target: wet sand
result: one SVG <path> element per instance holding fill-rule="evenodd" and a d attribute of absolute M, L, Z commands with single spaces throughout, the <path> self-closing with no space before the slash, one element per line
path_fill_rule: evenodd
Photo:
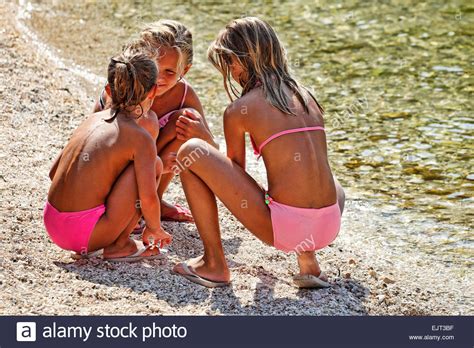
<path fill-rule="evenodd" d="M 91 108 L 91 95 L 86 95 L 87 84 L 66 69 L 59 68 L 40 51 L 35 51 L 15 26 L 15 7 L 10 4 L 0 4 L 0 45 L 1 139 L 0 181 L 2 192 L 2 219 L 0 235 L 0 314 L 5 315 L 84 315 L 131 314 L 251 315 L 473 315 L 472 275 L 414 251 L 397 252 L 365 238 L 367 231 L 384 228 L 380 221 L 367 221 L 367 206 L 352 198 L 350 190 L 342 229 L 334 244 L 319 253 L 319 260 L 330 278 L 331 288 L 317 291 L 301 290 L 294 287 L 291 280 L 297 269 L 295 256 L 282 253 L 260 243 L 220 204 L 220 219 L 224 245 L 232 272 L 232 287 L 209 290 L 169 273 L 175 263 L 200 254 L 202 247 L 195 225 L 164 222 L 165 227 L 174 237 L 167 259 L 133 264 L 114 264 L 97 259 L 73 261 L 69 253 L 58 248 L 49 239 L 42 224 L 42 210 L 49 185 L 48 173 L 51 163 L 72 132 Z M 174 180 L 165 198 L 169 201 L 186 204 L 178 180 Z M 387 216 L 386 224 L 395 223 Z"/>

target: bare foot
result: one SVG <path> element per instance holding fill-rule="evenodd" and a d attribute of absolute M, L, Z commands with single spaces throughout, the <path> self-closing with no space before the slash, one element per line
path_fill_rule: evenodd
<path fill-rule="evenodd" d="M 161 202 L 161 217 L 162 221 L 166 221 L 187 222 L 194 222 L 194 219 L 191 213 L 188 209 L 184 208 L 177 204 L 173 205 L 163 200 Z"/>
<path fill-rule="evenodd" d="M 114 243 L 104 248 L 103 256 L 105 259 L 125 257 L 134 254 L 138 249 L 142 247 L 142 243 L 129 238 L 124 244 L 118 244 Z M 145 257 L 148 256 L 157 255 L 160 253 L 158 247 L 153 249 L 148 249 L 141 255 Z"/>
<path fill-rule="evenodd" d="M 327 277 L 322 272 L 319 265 L 314 252 L 310 251 L 311 252 L 303 252 L 297 255 L 298 263 L 300 270 L 300 275 L 304 275 L 309 274 L 314 276 L 319 277 L 323 275 L 320 279 L 326 281 L 327 281 Z"/>
<path fill-rule="evenodd" d="M 230 282 L 230 272 L 226 263 L 222 265 L 215 265 L 211 266 L 205 262 L 203 256 L 195 257 L 184 262 L 195 273 L 201 277 L 212 281 L 219 282 Z M 186 274 L 182 267 L 182 263 L 173 266 L 173 272 L 181 274 Z"/>

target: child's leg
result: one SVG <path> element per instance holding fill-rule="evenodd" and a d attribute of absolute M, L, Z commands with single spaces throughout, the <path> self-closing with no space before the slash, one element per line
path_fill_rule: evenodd
<path fill-rule="evenodd" d="M 216 281 L 228 281 L 230 276 L 225 259 L 221 241 L 215 195 L 219 198 L 224 204 L 242 223 L 246 228 L 261 240 L 268 244 L 273 245 L 273 233 L 270 212 L 264 201 L 264 192 L 255 180 L 247 174 L 244 170 L 203 140 L 197 139 L 191 139 L 182 146 L 178 153 L 178 161 L 187 168 L 180 174 L 187 200 L 194 216 L 197 228 L 204 245 L 204 256 L 188 261 L 197 274 L 205 278 Z M 179 273 L 184 273 L 179 264 L 174 270 Z"/>
<path fill-rule="evenodd" d="M 230 274 L 225 257 L 220 235 L 217 206 L 215 196 L 209 188 L 199 177 L 190 171 L 186 171 L 181 174 L 181 179 L 188 203 L 193 213 L 196 217 L 195 222 L 204 247 L 204 252 L 203 256 L 187 261 L 187 264 L 193 268 L 200 276 L 213 281 L 222 281 L 226 282 L 230 280 Z M 179 270 L 175 268 L 175 271 L 179 272 Z"/>
<path fill-rule="evenodd" d="M 158 136 L 156 144 L 157 146 L 157 154 L 161 153 L 166 146 L 175 140 L 176 140 L 176 136 L 175 125 L 173 121 L 172 121 L 170 116 L 170 121 L 164 126 L 166 127 L 161 128 Z"/>
<path fill-rule="evenodd" d="M 176 136 L 175 124 L 177 119 L 181 113 L 177 112 L 170 116 L 168 123 L 161 130 L 157 142 L 157 152 L 160 157 L 164 158 L 171 152 L 177 152 L 184 141 L 178 140 Z M 162 200 L 162 198 L 174 176 L 174 173 L 167 173 L 162 175 L 158 189 L 158 194 L 161 204 L 161 213 L 163 217 L 170 216 L 176 217 L 176 221 L 193 222 L 193 217 L 188 213 L 177 213 L 177 208 L 173 205 Z"/>
<path fill-rule="evenodd" d="M 161 205 L 161 217 L 169 221 L 186 222 L 193 222 L 194 220 L 192 214 L 186 209 L 181 209 L 174 205 L 163 200 L 163 196 L 168 187 L 172 180 L 175 175 L 174 173 L 167 173 L 162 176 L 160 181 L 160 185 L 158 187 L 158 195 L 160 199 Z M 183 141 L 175 139 L 175 140 L 166 146 L 159 155 L 161 158 L 165 158 L 172 152 L 177 152 L 179 148 L 183 143 Z"/>
<path fill-rule="evenodd" d="M 156 142 L 157 148 L 157 153 L 159 154 L 172 142 L 176 140 L 177 133 L 176 132 L 176 123 L 179 116 L 181 116 L 182 112 L 181 110 L 178 110 L 172 114 L 169 118 L 167 123 L 164 127 L 159 130 L 159 135 Z M 184 141 L 180 141 L 181 145 Z"/>
<path fill-rule="evenodd" d="M 174 140 L 166 145 L 158 154 L 161 158 L 165 158 L 169 153 L 173 152 L 177 152 L 182 144 L 183 144 L 183 141 L 176 139 L 174 139 Z M 166 189 L 173 178 L 174 177 L 174 173 L 167 173 L 162 175 L 158 189 L 158 194 L 160 198 L 161 199 Z"/>
<path fill-rule="evenodd" d="M 138 211 L 133 216 L 128 225 L 114 242 L 108 246 L 104 247 L 104 256 L 107 258 L 124 257 L 133 254 L 137 249 L 136 243 L 129 237 L 136 226 L 142 214 Z M 154 254 L 147 250 L 142 256 L 146 256 Z"/>
<path fill-rule="evenodd" d="M 314 251 L 306 251 L 297 254 L 297 259 L 300 271 L 300 274 L 303 275 L 310 274 L 319 277 L 321 273 L 321 270 Z M 322 280 L 326 280 L 328 279 L 324 279 Z"/>
<path fill-rule="evenodd" d="M 90 251 L 105 248 L 104 253 L 111 257 L 118 257 L 133 254 L 137 249 L 136 244 L 128 238 L 141 215 L 137 204 L 138 200 L 138 189 L 133 164 L 129 164 L 128 166 L 117 179 L 110 192 L 105 203 L 106 207 L 106 212 L 98 221 L 92 233 L 88 247 Z M 160 178 L 162 169 L 161 159 L 157 158 L 157 181 Z M 144 256 L 154 253 L 149 249 Z"/>
<path fill-rule="evenodd" d="M 321 275 L 321 270 L 314 251 L 305 251 L 307 252 L 297 253 L 298 264 L 300 269 L 300 275 L 311 274 L 317 276 Z M 343 189 L 338 180 L 334 176 L 338 203 L 342 215 L 344 209 L 345 203 L 345 194 Z M 322 280 L 327 280 L 326 278 Z"/>

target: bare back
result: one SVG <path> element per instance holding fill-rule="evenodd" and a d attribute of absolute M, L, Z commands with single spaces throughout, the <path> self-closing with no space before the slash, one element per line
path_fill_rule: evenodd
<path fill-rule="evenodd" d="M 133 159 L 136 144 L 133 140 L 146 131 L 136 124 L 134 120 L 119 115 L 111 121 L 103 120 L 110 117 L 110 109 L 105 111 L 93 114 L 89 117 L 77 128 L 60 156 L 48 195 L 48 201 L 60 211 L 79 211 L 89 209 L 104 203 L 116 179 Z M 149 140 L 153 142 L 152 138 L 148 136 Z"/>
<path fill-rule="evenodd" d="M 262 150 L 262 155 L 266 168 L 270 195 L 276 200 L 282 203 L 298 207 L 309 208 L 318 208 L 333 205 L 337 201 L 334 181 L 327 157 L 326 135 L 324 131 L 316 130 L 283 135 L 270 141 Z M 238 101 L 247 106 L 248 112 L 243 118 L 244 128 L 252 137 L 258 146 L 271 136 L 279 132 L 291 129 L 318 126 L 324 127 L 323 117 L 315 101 L 310 97 L 308 114 L 294 95 L 290 105 L 296 115 L 285 114 L 266 101 L 261 88 L 255 88 Z"/>

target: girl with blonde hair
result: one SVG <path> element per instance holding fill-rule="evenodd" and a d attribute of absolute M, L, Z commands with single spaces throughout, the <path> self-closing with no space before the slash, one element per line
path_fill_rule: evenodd
<path fill-rule="evenodd" d="M 208 156 L 202 156 L 184 169 L 180 174 L 184 190 L 204 247 L 203 255 L 174 266 L 174 272 L 193 282 L 209 287 L 224 286 L 230 284 L 230 274 L 221 242 L 216 201 L 216 195 L 252 234 L 265 243 L 285 252 L 296 252 L 300 273 L 293 278 L 296 286 L 316 288 L 330 286 L 326 276 L 321 270 L 314 253 L 332 243 L 339 232 L 344 204 L 344 192 L 333 176 L 328 162 L 326 138 L 322 108 L 310 92 L 293 78 L 289 71 L 285 52 L 273 28 L 263 20 L 253 17 L 247 17 L 231 21 L 219 34 L 208 50 L 209 60 L 223 76 L 225 89 L 232 102 L 224 112 L 224 129 L 227 148 L 227 157 L 210 147 L 200 139 L 192 139 L 183 144 L 178 153 L 178 162 L 182 162 L 198 150 L 208 152 Z M 255 154 L 263 158 L 267 170 L 268 190 L 263 189 L 245 170 L 245 133 L 250 135 Z M 241 94 L 234 85 L 233 80 L 240 86 Z"/>
<path fill-rule="evenodd" d="M 159 156 L 164 159 L 174 156 L 182 143 L 192 138 L 200 138 L 212 146 L 217 147 L 204 115 L 204 111 L 198 96 L 194 90 L 184 77 L 191 68 L 193 60 L 193 48 L 192 35 L 189 29 L 180 22 L 166 19 L 154 22 L 144 27 L 139 36 L 131 45 L 138 51 L 147 52 L 155 57 L 158 67 L 157 92 L 150 110 L 152 111 L 140 120 L 139 124 L 150 132 L 155 139 Z M 163 195 L 175 174 L 167 173 L 162 176 L 158 189 L 161 205 L 162 220 L 184 222 L 192 222 L 193 218 L 189 210 L 177 204 L 170 204 L 162 200 Z M 102 92 L 98 101 L 95 106 L 94 111 L 103 110 L 110 107 L 110 87 L 106 86 Z"/>

